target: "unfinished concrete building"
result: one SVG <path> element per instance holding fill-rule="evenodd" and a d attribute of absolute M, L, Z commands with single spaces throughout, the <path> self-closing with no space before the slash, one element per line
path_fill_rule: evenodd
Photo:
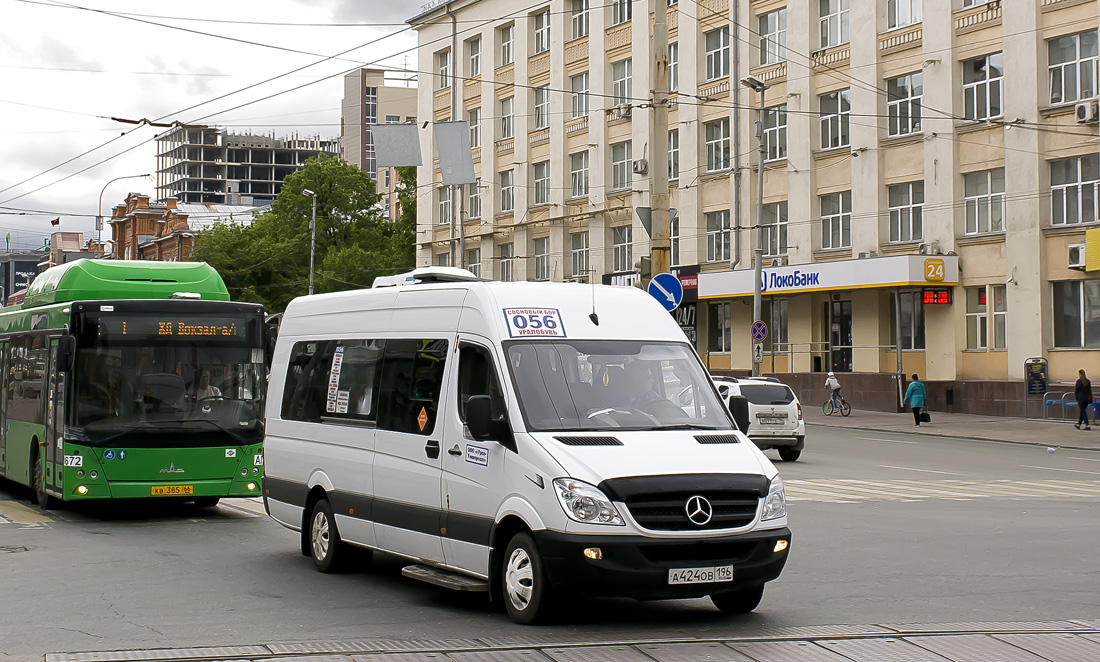
<path fill-rule="evenodd" d="M 321 155 L 336 156 L 339 152 L 339 139 L 303 138 L 298 137 L 278 138 L 272 135 L 237 134 L 213 127 L 180 127 L 157 138 L 157 198 L 163 200 L 174 196 L 180 203 L 248 205 L 262 205 L 273 201 L 280 191 L 285 177 L 301 169 L 307 160 Z"/>

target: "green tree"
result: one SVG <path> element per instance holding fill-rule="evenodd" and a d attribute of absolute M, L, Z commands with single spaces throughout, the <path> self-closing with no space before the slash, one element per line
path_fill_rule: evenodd
<path fill-rule="evenodd" d="M 249 226 L 218 224 L 198 237 L 192 259 L 208 262 L 220 272 L 235 300 L 262 303 L 269 312 L 282 311 L 292 298 L 307 294 L 309 277 L 310 223 L 313 201 L 303 190 L 315 191 L 317 205 L 314 292 L 319 293 L 370 287 L 375 277 L 413 269 L 415 258 L 415 168 L 398 179 L 410 200 L 411 216 L 404 206 L 399 220 L 391 222 L 381 214 L 373 180 L 361 170 L 335 157 L 310 159 L 301 170 L 287 177 L 276 201 Z"/>

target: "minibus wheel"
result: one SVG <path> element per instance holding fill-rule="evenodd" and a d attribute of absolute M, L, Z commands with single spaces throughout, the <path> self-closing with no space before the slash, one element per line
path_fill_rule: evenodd
<path fill-rule="evenodd" d="M 759 604 L 763 596 L 764 585 L 735 591 L 712 594 L 710 597 L 715 606 L 722 612 L 734 614 L 742 614 L 752 612 Z"/>
<path fill-rule="evenodd" d="M 511 619 L 516 623 L 529 624 L 546 618 L 552 608 L 552 593 L 539 552 L 531 535 L 525 532 L 515 534 L 506 548 L 502 559 L 501 576 L 501 589 L 503 593 L 503 601 Z"/>
<path fill-rule="evenodd" d="M 349 551 L 341 539 L 336 524 L 332 508 L 327 499 L 321 499 L 315 504 L 309 519 L 309 546 L 312 558 L 318 570 L 325 573 L 337 571 L 342 566 Z"/>

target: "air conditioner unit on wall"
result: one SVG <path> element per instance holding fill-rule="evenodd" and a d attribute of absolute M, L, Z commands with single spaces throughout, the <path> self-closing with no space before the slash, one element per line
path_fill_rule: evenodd
<path fill-rule="evenodd" d="M 647 174 L 648 170 L 648 162 L 645 158 L 641 158 L 633 161 L 632 168 L 633 173 L 643 175 Z"/>
<path fill-rule="evenodd" d="M 1086 244 L 1072 244 L 1068 246 L 1068 268 L 1084 270 L 1086 262 Z"/>
<path fill-rule="evenodd" d="M 1094 124 L 1100 122 L 1100 113 L 1098 113 L 1098 101 L 1095 99 L 1087 99 L 1077 103 L 1075 107 L 1075 117 L 1078 124 Z"/>

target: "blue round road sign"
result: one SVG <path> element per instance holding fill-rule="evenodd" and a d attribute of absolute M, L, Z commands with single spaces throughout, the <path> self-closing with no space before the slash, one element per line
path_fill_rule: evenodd
<path fill-rule="evenodd" d="M 648 287 L 648 293 L 656 299 L 666 310 L 671 311 L 677 308 L 680 304 L 683 298 L 683 288 L 678 277 L 670 273 L 665 272 L 657 275 L 652 278 Z"/>
<path fill-rule="evenodd" d="M 762 342 L 767 337 L 768 331 L 765 322 L 758 320 L 753 323 L 751 330 L 752 338 L 757 342 Z"/>

